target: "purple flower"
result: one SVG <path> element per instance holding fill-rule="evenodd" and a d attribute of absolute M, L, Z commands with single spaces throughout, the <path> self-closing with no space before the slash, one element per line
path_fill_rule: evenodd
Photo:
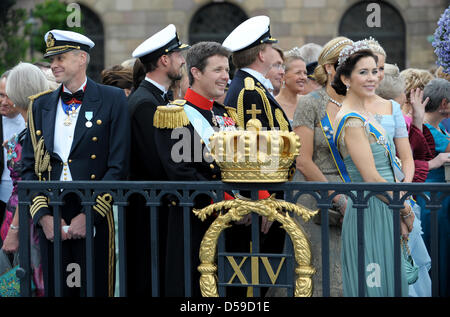
<path fill-rule="evenodd" d="M 437 24 L 438 26 L 435 31 L 434 35 L 434 39 L 432 45 L 435 49 L 434 51 L 437 57 L 436 64 L 443 67 L 443 72 L 449 74 L 450 74 L 450 7 L 448 7 L 441 16 Z"/>

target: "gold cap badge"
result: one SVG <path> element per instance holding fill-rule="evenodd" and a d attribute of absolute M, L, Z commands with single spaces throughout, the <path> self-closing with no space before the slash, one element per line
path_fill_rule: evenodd
<path fill-rule="evenodd" d="M 55 45 L 55 39 L 52 33 L 49 33 L 47 39 L 46 44 L 47 48 L 52 47 Z"/>

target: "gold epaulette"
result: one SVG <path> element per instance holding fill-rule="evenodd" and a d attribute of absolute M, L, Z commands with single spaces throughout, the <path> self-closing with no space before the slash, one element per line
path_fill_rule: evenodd
<path fill-rule="evenodd" d="M 226 106 L 224 106 L 227 111 L 229 115 L 233 120 L 236 124 L 236 126 L 239 126 L 238 122 L 238 118 L 237 111 L 234 107 Z"/>
<path fill-rule="evenodd" d="M 170 104 L 166 106 L 158 106 L 156 111 L 154 117 L 153 123 L 154 127 L 162 129 L 173 129 L 178 128 L 189 125 L 189 120 L 185 112 L 183 107 L 186 102 L 185 100 L 175 100 Z"/>
<path fill-rule="evenodd" d="M 255 88 L 255 83 L 253 79 L 254 78 L 248 77 L 247 76 L 244 80 L 244 86 L 246 90 L 254 90 Z"/>

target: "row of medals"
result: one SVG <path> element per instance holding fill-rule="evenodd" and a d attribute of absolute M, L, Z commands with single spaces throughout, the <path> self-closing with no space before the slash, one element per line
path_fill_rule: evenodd
<path fill-rule="evenodd" d="M 79 107 L 78 108 L 74 108 L 76 107 L 72 105 L 71 110 L 68 111 L 67 117 L 64 121 L 64 125 L 66 126 L 70 126 L 72 123 L 72 118 L 74 119 L 76 118 Z M 88 120 L 85 124 L 87 128 L 88 128 L 92 127 L 92 123 L 89 118 Z"/>

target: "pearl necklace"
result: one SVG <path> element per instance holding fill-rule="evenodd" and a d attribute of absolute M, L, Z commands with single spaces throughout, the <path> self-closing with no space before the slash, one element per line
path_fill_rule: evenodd
<path fill-rule="evenodd" d="M 342 107 L 342 103 L 340 103 L 329 96 L 328 97 L 330 102 L 331 102 L 335 104 L 340 108 Z"/>

